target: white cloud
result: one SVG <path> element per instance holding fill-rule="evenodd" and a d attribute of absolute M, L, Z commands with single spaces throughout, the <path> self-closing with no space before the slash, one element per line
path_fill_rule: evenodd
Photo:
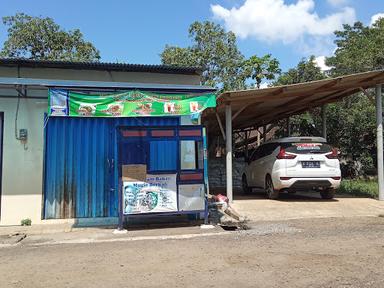
<path fill-rule="evenodd" d="M 300 54 L 306 57 L 310 55 L 329 55 L 333 53 L 334 50 L 335 52 L 336 47 L 333 41 L 334 40 L 333 35 L 330 35 L 326 36 L 320 36 L 302 37 L 292 45 L 295 50 Z"/>
<path fill-rule="evenodd" d="M 317 57 L 316 57 L 314 61 L 315 65 L 319 67 L 323 72 L 326 71 L 330 70 L 332 68 L 328 66 L 325 63 L 325 58 L 327 57 L 323 56 L 319 56 Z"/>
<path fill-rule="evenodd" d="M 269 87 L 269 83 L 267 82 L 262 82 L 260 85 L 260 89 L 268 88 Z"/>
<path fill-rule="evenodd" d="M 344 7 L 338 12 L 328 15 L 324 17 L 320 17 L 314 10 L 315 4 L 314 0 L 299 0 L 293 4 L 287 4 L 282 0 L 246 0 L 242 6 L 227 9 L 219 5 L 211 5 L 212 14 L 217 18 L 224 21 L 226 28 L 232 31 L 242 38 L 254 37 L 260 41 L 275 42 L 281 41 L 285 44 L 293 43 L 306 36 L 315 37 L 332 35 L 334 31 L 342 28 L 342 24 L 347 23 L 353 23 L 355 19 L 355 9 L 348 7 Z"/>
<path fill-rule="evenodd" d="M 372 26 L 378 19 L 379 21 L 379 18 L 384 18 L 384 13 L 378 13 L 374 15 L 371 17 L 370 25 Z"/>
<path fill-rule="evenodd" d="M 348 1 L 349 0 L 327 0 L 327 2 L 331 5 L 336 7 L 339 6 L 346 5 Z"/>

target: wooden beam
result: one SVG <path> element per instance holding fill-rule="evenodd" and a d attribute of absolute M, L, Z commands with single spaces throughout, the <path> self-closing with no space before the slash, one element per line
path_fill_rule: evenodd
<path fill-rule="evenodd" d="M 297 114 L 297 112 L 306 111 L 318 106 L 320 106 L 328 102 L 334 98 L 337 99 L 342 97 L 351 93 L 351 90 L 333 93 L 315 101 L 311 101 L 301 102 L 296 105 L 292 106 L 286 107 L 286 109 L 282 109 L 274 112 L 274 113 L 268 112 L 270 113 L 264 113 L 264 116 L 260 116 L 256 118 L 249 124 L 236 127 L 237 129 L 242 128 L 253 125 L 259 125 L 263 121 L 267 123 L 274 121 L 280 120 L 288 116 Z"/>
<path fill-rule="evenodd" d="M 345 94 L 349 94 L 346 91 L 344 94 L 340 94 L 335 96 L 332 97 L 334 98 L 330 98 L 324 99 L 326 100 L 312 102 L 310 105 L 304 108 L 300 107 L 298 107 L 295 109 L 291 111 L 290 111 L 275 115 L 274 116 L 273 121 L 277 116 L 279 119 L 279 120 L 284 118 L 288 116 L 289 115 L 296 115 L 314 108 L 317 107 L 321 106 L 327 103 L 335 102 L 336 101 Z"/>
<path fill-rule="evenodd" d="M 247 104 L 243 106 L 232 116 L 232 121 L 242 112 L 248 107 L 249 107 L 249 104 Z"/>
<path fill-rule="evenodd" d="M 232 121 L 236 119 L 240 114 L 242 112 L 248 108 L 252 106 L 252 108 L 255 108 L 261 105 L 264 102 L 253 102 L 255 103 L 250 103 L 243 106 L 233 115 L 232 120 Z"/>
<path fill-rule="evenodd" d="M 382 71 L 378 71 L 376 75 L 369 77 L 358 82 L 359 83 L 369 82 L 373 81 L 378 78 L 382 78 L 383 77 L 382 75 Z"/>
<path fill-rule="evenodd" d="M 224 141 L 226 140 L 226 135 L 224 131 L 224 129 L 222 123 L 222 122 L 218 113 L 214 113 L 216 114 L 216 118 L 220 129 L 223 137 Z"/>
<path fill-rule="evenodd" d="M 272 99 L 270 98 L 277 99 L 295 97 L 306 97 L 310 95 L 327 92 L 335 90 L 335 86 L 341 82 L 343 78 L 336 78 L 338 79 L 333 79 L 328 83 L 316 88 L 310 89 L 310 87 L 304 87 L 300 90 L 306 89 L 305 93 L 295 91 L 294 86 L 289 86 L 290 90 L 285 86 L 280 88 L 280 89 L 262 96 L 258 97 L 254 95 L 250 96 L 233 96 L 232 101 L 243 101 L 253 99 L 260 101 L 267 101 Z M 375 85 L 379 82 L 383 82 L 384 78 L 383 73 L 377 72 L 380 73 L 374 76 L 361 80 L 356 83 L 362 86 L 367 87 L 371 87 Z M 345 90 L 350 89 L 356 86 L 346 83 L 337 87 L 338 90 Z M 260 91 L 255 89 L 255 93 L 259 94 L 258 91 Z M 361 85 L 362 82 L 365 85 Z"/>
<path fill-rule="evenodd" d="M 302 105 L 306 103 L 314 101 L 311 99 L 313 98 L 317 95 L 314 95 L 310 97 L 307 97 L 305 102 L 301 101 L 302 97 L 303 96 L 296 96 L 295 98 L 288 101 L 279 105 L 274 108 L 274 113 L 276 113 L 278 109 L 279 109 L 286 110 L 282 108 L 288 108 L 286 107 L 297 102 L 301 100 L 300 105 Z M 251 115 L 249 116 L 239 120 L 239 122 L 242 122 L 250 120 L 254 118 L 255 117 Z M 258 118 L 262 118 L 271 114 L 271 111 L 266 111 L 266 112 L 256 117 Z M 332 93 L 333 94 L 322 96 L 325 97 L 330 97 L 328 96 L 333 95 L 336 93 L 340 93 L 340 91 L 336 91 L 338 92 Z M 234 127 L 236 127 L 237 129 L 236 123 L 234 123 Z M 279 111 L 278 111 L 279 113 L 281 112 Z"/>
<path fill-rule="evenodd" d="M 344 91 L 338 91 L 336 92 L 325 96 L 314 101 L 313 100 L 309 98 L 304 101 L 301 101 L 296 105 L 291 106 L 290 104 L 295 103 L 294 101 L 290 101 L 290 103 L 289 104 L 285 103 L 278 106 L 277 108 L 282 108 L 280 109 L 276 109 L 272 114 L 270 113 L 265 113 L 263 116 L 257 117 L 260 118 L 264 116 L 272 116 L 277 115 L 287 110 L 294 109 L 297 107 L 301 107 L 310 103 L 312 103 L 328 99 L 338 95 L 341 93 L 346 92 Z"/>
<path fill-rule="evenodd" d="M 325 84 L 313 90 L 315 91 L 315 92 L 320 90 L 324 91 L 324 89 L 325 89 L 329 90 L 328 89 L 333 87 L 341 82 L 342 78 L 337 78 L 333 80 L 328 83 Z"/>
<path fill-rule="evenodd" d="M 256 100 L 257 102 L 261 101 L 260 102 L 273 99 L 279 99 L 282 97 L 294 97 L 298 96 L 294 94 L 292 95 L 281 94 L 286 92 L 286 87 L 281 87 L 281 88 L 275 91 L 268 93 L 263 93 L 261 94 L 257 91 L 261 91 L 259 89 L 249 90 L 249 93 L 253 91 L 257 94 L 259 94 L 255 98 L 255 94 L 247 96 L 235 96 L 230 100 L 233 102 L 243 102 L 249 100 Z"/>

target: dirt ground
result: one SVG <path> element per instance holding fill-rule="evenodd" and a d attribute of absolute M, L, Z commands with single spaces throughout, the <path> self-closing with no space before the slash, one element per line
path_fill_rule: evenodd
<path fill-rule="evenodd" d="M 32 241 L 23 241 L 16 247 L 0 248 L 0 287 L 235 287 L 384 287 L 384 218 L 376 217 L 355 217 L 353 218 L 334 218 L 306 219 L 275 222 L 251 223 L 252 229 L 189 239 L 152 240 L 79 244 L 37 245 Z"/>

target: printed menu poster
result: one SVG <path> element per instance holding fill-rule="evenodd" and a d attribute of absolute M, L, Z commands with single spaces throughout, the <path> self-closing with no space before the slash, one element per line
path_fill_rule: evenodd
<path fill-rule="evenodd" d="M 146 182 L 140 181 L 123 181 L 123 213 L 127 215 L 128 214 L 155 213 L 162 212 L 172 212 L 177 211 L 177 197 L 176 174 L 147 174 Z"/>

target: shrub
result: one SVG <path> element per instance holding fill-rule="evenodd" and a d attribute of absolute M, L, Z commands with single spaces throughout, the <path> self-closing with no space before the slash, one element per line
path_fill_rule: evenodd
<path fill-rule="evenodd" d="M 32 222 L 31 219 L 27 218 L 26 219 L 22 219 L 21 222 L 21 226 L 31 226 Z"/>

